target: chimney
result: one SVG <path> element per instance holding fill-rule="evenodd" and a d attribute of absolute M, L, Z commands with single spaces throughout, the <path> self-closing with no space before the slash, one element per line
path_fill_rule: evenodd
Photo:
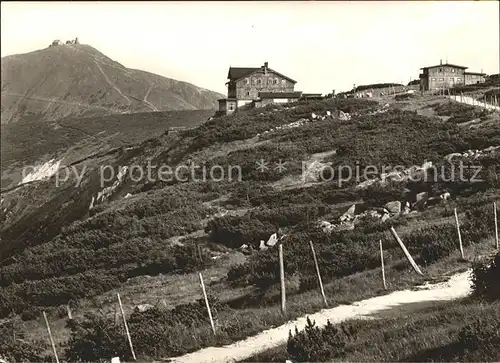
<path fill-rule="evenodd" d="M 266 68 L 267 70 L 268 66 L 268 62 L 266 61 L 264 64 L 264 68 Z"/>
<path fill-rule="evenodd" d="M 267 75 L 268 64 L 267 60 L 265 63 L 264 61 L 264 65 L 261 67 L 263 70 L 265 75 Z"/>
<path fill-rule="evenodd" d="M 442 65 L 442 59 L 440 59 L 440 65 Z"/>

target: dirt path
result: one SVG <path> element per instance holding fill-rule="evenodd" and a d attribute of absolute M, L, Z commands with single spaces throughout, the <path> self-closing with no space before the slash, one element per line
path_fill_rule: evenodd
<path fill-rule="evenodd" d="M 108 84 L 114 89 L 123 97 L 126 99 L 129 104 L 131 104 L 131 100 L 125 95 L 122 92 L 109 78 L 103 70 L 97 61 L 94 61 L 95 64 L 98 68 L 102 74 Z"/>
<path fill-rule="evenodd" d="M 154 105 L 147 100 L 147 98 L 153 87 L 154 86 L 150 85 L 144 97 L 143 102 L 147 104 L 149 107 L 153 109 L 153 111 L 159 111 Z"/>
<path fill-rule="evenodd" d="M 72 106 L 76 106 L 87 109 L 96 109 L 110 111 L 115 113 L 120 111 L 116 109 L 111 108 L 102 106 L 97 106 L 76 102 L 72 102 L 61 100 L 51 99 L 43 97 L 37 96 L 26 96 L 21 94 L 6 92 L 2 92 L 2 95 L 11 96 L 22 98 L 30 100 L 45 102 L 49 103 L 49 105 L 53 105 L 51 104 L 56 103 Z"/>
<path fill-rule="evenodd" d="M 326 325 L 328 320 L 334 324 L 349 319 L 365 317 L 371 314 L 389 310 L 393 311 L 397 309 L 407 311 L 409 304 L 413 304 L 416 308 L 423 303 L 427 304 L 434 301 L 446 301 L 467 296 L 470 292 L 471 284 L 469 278 L 470 270 L 465 272 L 453 275 L 448 281 L 434 284 L 425 284 L 413 290 L 404 290 L 356 302 L 350 305 L 341 305 L 334 308 L 322 310 L 316 313 L 302 317 L 275 328 L 267 330 L 249 338 L 223 347 L 210 347 L 176 358 L 171 358 L 171 362 L 185 363 L 192 362 L 200 363 L 207 362 L 227 362 L 240 361 L 275 347 L 286 344 L 290 330 L 294 331 L 295 327 L 302 331 L 307 323 L 307 316 L 316 322 L 317 326 L 321 327 Z"/>

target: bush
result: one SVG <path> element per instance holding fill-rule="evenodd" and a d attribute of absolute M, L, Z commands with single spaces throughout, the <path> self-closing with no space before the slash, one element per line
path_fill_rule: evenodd
<path fill-rule="evenodd" d="M 328 321 L 327 325 L 321 329 L 317 327 L 308 317 L 306 326 L 304 331 L 299 332 L 295 327 L 295 336 L 290 331 L 287 346 L 287 351 L 292 359 L 300 362 L 325 361 L 329 361 L 336 358 L 341 358 L 345 357 L 345 347 L 353 338 L 354 331 L 349 324 L 334 325 Z"/>
<path fill-rule="evenodd" d="M 495 361 L 500 357 L 498 348 L 500 347 L 500 322 L 499 320 L 489 316 L 478 316 L 472 324 L 464 326 L 458 333 L 458 339 L 456 343 L 457 349 L 463 357 L 473 352 L 480 352 L 481 360 L 488 361 Z"/>
<path fill-rule="evenodd" d="M 484 298 L 490 300 L 500 300 L 500 253 L 497 253 L 493 260 L 486 264 L 475 264 L 473 271 L 473 275 L 472 279 L 473 283 L 473 296 Z"/>
<path fill-rule="evenodd" d="M 130 351 L 127 345 L 127 341 L 124 334 L 119 325 L 115 325 L 113 321 L 97 315 L 87 314 L 83 319 L 79 320 L 73 319 L 68 322 L 68 326 L 70 330 L 70 337 L 65 354 L 68 361 L 98 361 L 117 356 L 124 360 L 132 359 Z"/>

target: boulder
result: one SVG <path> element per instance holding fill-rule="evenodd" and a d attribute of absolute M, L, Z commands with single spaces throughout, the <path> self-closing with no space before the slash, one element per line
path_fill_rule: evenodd
<path fill-rule="evenodd" d="M 135 306 L 134 310 L 141 313 L 153 308 L 154 308 L 154 306 L 150 304 L 142 304 Z"/>
<path fill-rule="evenodd" d="M 267 246 L 272 247 L 278 242 L 277 234 L 275 233 L 273 234 L 272 234 L 266 243 Z"/>
<path fill-rule="evenodd" d="M 338 116 L 340 120 L 345 121 L 347 121 L 351 119 L 351 117 L 349 113 L 344 113 L 343 111 L 339 110 L 339 116 Z"/>
<path fill-rule="evenodd" d="M 378 180 L 374 178 L 375 179 L 369 179 L 356 185 L 356 189 L 365 189 L 374 184 L 380 181 L 378 181 Z"/>
<path fill-rule="evenodd" d="M 429 198 L 429 196 L 428 192 L 421 192 L 416 195 L 416 199 L 415 208 L 422 210 L 425 206 Z"/>
<path fill-rule="evenodd" d="M 266 246 L 264 241 L 262 240 L 260 241 L 259 250 L 264 251 L 268 249 L 268 247 Z"/>
<path fill-rule="evenodd" d="M 410 203 L 407 201 L 405 204 L 405 205 L 403 209 L 402 214 L 405 215 L 410 213 Z"/>
<path fill-rule="evenodd" d="M 384 207 L 388 210 L 389 214 L 396 215 L 400 214 L 401 212 L 401 202 L 399 201 L 393 201 L 385 204 Z"/>
<path fill-rule="evenodd" d="M 355 215 L 355 211 L 356 205 L 354 204 L 340 217 L 340 221 L 342 222 L 346 221 L 350 221 L 354 219 Z"/>
<path fill-rule="evenodd" d="M 448 192 L 446 192 L 440 195 L 440 197 L 441 199 L 446 201 L 447 200 L 450 198 L 451 198 L 451 194 Z"/>
<path fill-rule="evenodd" d="M 429 196 L 428 192 L 421 192 L 416 195 L 416 199 L 417 203 L 422 202 L 422 201 L 425 202 L 429 197 Z"/>

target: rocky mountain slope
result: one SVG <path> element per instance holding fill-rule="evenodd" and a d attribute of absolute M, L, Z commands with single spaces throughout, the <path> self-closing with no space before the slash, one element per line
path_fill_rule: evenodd
<path fill-rule="evenodd" d="M 193 85 L 140 70 L 130 69 L 111 59 L 89 45 L 79 44 L 64 44 L 24 54 L 20 54 L 3 57 L 1 61 L 2 80 L 1 85 L 1 124 L 24 120 L 53 120 L 68 116 L 91 116 L 109 114 L 177 110 L 215 109 L 217 100 L 224 95 Z"/>

